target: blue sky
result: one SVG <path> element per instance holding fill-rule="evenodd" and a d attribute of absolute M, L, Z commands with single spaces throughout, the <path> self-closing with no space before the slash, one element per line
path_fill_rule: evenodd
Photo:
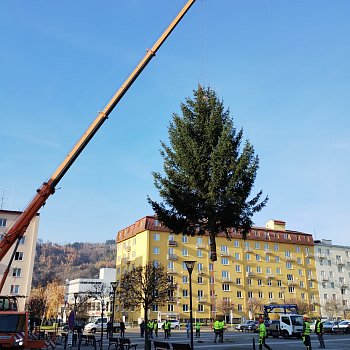
<path fill-rule="evenodd" d="M 350 43 L 350 1 L 246 0 L 198 0 L 113 112 L 110 117 L 60 183 L 56 192 L 41 211 L 39 238 L 61 243 L 80 241 L 100 242 L 115 238 L 117 231 L 152 213 L 145 197 L 158 198 L 150 172 L 162 170 L 162 159 L 159 154 L 160 140 L 168 141 L 167 129 L 173 113 L 179 111 L 179 105 L 201 83 L 215 90 L 230 110 L 236 126 L 244 129 L 244 138 L 250 140 L 260 158 L 260 167 L 256 182 L 255 193 L 261 188 L 270 198 L 266 208 L 254 217 L 256 226 L 264 226 L 269 219 L 285 220 L 288 229 L 311 233 L 318 239 L 329 238 L 335 243 L 350 245 L 348 218 L 350 207 L 349 173 Z M 4 192 L 3 209 L 22 210 L 34 195 L 36 190 L 52 173 L 95 117 L 186 2 L 182 0 L 25 1 L 1 0 L 0 5 L 0 55 L 1 157 L 0 190 Z"/>

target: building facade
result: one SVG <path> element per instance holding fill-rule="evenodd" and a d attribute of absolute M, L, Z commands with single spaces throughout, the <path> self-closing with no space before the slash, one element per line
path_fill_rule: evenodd
<path fill-rule="evenodd" d="M 13 261 L 7 278 L 2 291 L 0 295 L 11 295 L 18 296 L 19 309 L 24 310 L 26 301 L 30 294 L 32 283 L 33 270 L 39 223 L 39 213 L 32 220 L 20 242 Z M 18 211 L 0 210 L 0 239 L 2 239 L 8 230 L 10 228 L 21 213 Z M 0 263 L 0 277 L 1 279 L 14 251 L 14 245 Z"/>
<path fill-rule="evenodd" d="M 88 320 L 90 321 L 102 316 L 102 309 L 104 312 L 104 317 L 108 317 L 111 316 L 113 300 L 111 282 L 115 282 L 116 276 L 116 268 L 101 268 L 100 270 L 98 279 L 84 278 L 80 278 L 73 280 L 66 280 L 65 293 L 65 304 L 60 313 L 61 315 L 61 319 L 65 322 L 67 319 L 71 310 L 75 308 L 78 310 L 77 315 L 78 318 Z"/>
<path fill-rule="evenodd" d="M 350 246 L 333 245 L 331 240 L 321 239 L 323 240 L 315 241 L 316 265 L 319 288 L 321 308 L 321 313 L 324 317 L 337 319 L 350 318 L 350 291 L 349 287 L 350 275 Z"/>
<path fill-rule="evenodd" d="M 147 216 L 137 221 L 132 225 L 118 232 L 117 239 L 117 281 L 121 278 L 123 272 L 130 267 L 155 261 L 167 267 L 168 274 L 176 286 L 165 307 L 154 307 L 149 316 L 154 319 L 175 318 L 182 320 L 189 319 L 189 276 L 184 263 L 187 259 L 197 261 L 192 275 L 193 294 L 193 314 L 196 319 L 211 320 L 219 315 L 224 316 L 228 322 L 234 322 L 255 317 L 260 313 L 262 305 L 274 303 L 295 302 L 310 309 L 309 315 L 314 316 L 319 315 L 319 296 L 314 255 L 314 244 L 312 235 L 285 229 L 285 221 L 270 220 L 265 227 L 253 227 L 246 240 L 242 240 L 240 235 L 233 231 L 229 240 L 224 236 L 219 236 L 216 240 L 218 259 L 215 263 L 210 260 L 209 236 L 190 236 L 174 235 L 153 216 Z M 117 305 L 116 313 L 123 314 L 129 322 L 138 320 L 143 317 L 143 311 L 124 310 Z"/>

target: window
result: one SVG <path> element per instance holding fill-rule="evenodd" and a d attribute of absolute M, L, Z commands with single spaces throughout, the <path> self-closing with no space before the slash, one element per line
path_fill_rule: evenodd
<path fill-rule="evenodd" d="M 173 312 L 174 310 L 174 304 L 168 304 L 168 312 Z"/>
<path fill-rule="evenodd" d="M 277 286 L 280 287 L 282 286 L 282 281 L 281 280 L 277 280 Z"/>
<path fill-rule="evenodd" d="M 294 286 L 289 286 L 288 288 L 288 292 L 291 293 L 295 293 L 295 289 Z"/>
<path fill-rule="evenodd" d="M 197 252 L 197 257 L 203 257 L 203 251 L 200 249 L 198 249 Z"/>
<path fill-rule="evenodd" d="M 273 299 L 273 292 L 268 292 L 268 297 L 269 299 Z"/>
<path fill-rule="evenodd" d="M 223 284 L 222 285 L 222 290 L 225 291 L 230 291 L 230 285 L 226 283 L 225 283 Z"/>
<path fill-rule="evenodd" d="M 188 290 L 187 289 L 183 289 L 183 297 L 188 297 L 189 295 Z"/>
<path fill-rule="evenodd" d="M 268 262 L 270 262 L 270 256 L 268 255 L 265 256 L 265 261 Z"/>
<path fill-rule="evenodd" d="M 221 253 L 228 253 L 228 246 L 224 245 L 221 245 L 220 249 Z"/>
<path fill-rule="evenodd" d="M 182 236 L 182 243 L 188 243 L 188 237 L 186 236 Z"/>
<path fill-rule="evenodd" d="M 236 283 L 237 285 L 241 285 L 241 278 L 236 278 Z"/>
<path fill-rule="evenodd" d="M 279 247 L 278 244 L 274 244 L 274 251 L 279 251 Z"/>
<path fill-rule="evenodd" d="M 234 256 L 236 260 L 240 260 L 240 253 L 235 253 Z"/>
<path fill-rule="evenodd" d="M 203 244 L 203 238 L 201 237 L 197 237 L 196 239 L 196 243 L 199 244 Z"/>
<path fill-rule="evenodd" d="M 261 258 L 259 254 L 256 254 L 256 261 L 261 261 Z"/>
<path fill-rule="evenodd" d="M 267 274 L 271 274 L 271 267 L 266 267 L 266 272 Z"/>
<path fill-rule="evenodd" d="M 252 279 L 251 278 L 247 278 L 247 285 L 252 285 Z"/>
<path fill-rule="evenodd" d="M 290 262 L 286 262 L 286 268 L 288 269 L 292 269 L 292 263 Z"/>
<path fill-rule="evenodd" d="M 152 307 L 152 311 L 157 312 L 158 310 L 158 304 L 153 304 Z"/>
<path fill-rule="evenodd" d="M 0 218 L 0 227 L 5 227 L 7 222 L 7 219 L 3 218 Z"/>
<path fill-rule="evenodd" d="M 160 253 L 160 248 L 155 246 L 153 249 L 153 253 L 157 255 Z"/>
<path fill-rule="evenodd" d="M 262 279 L 258 279 L 258 286 L 262 286 L 263 284 L 262 283 Z"/>
<path fill-rule="evenodd" d="M 278 256 L 275 257 L 275 262 L 278 263 L 280 262 L 280 257 Z"/>
<path fill-rule="evenodd" d="M 255 249 L 260 249 L 260 243 L 259 242 L 255 242 Z"/>
<path fill-rule="evenodd" d="M 297 263 L 300 264 L 302 263 L 301 258 L 297 258 Z"/>
<path fill-rule="evenodd" d="M 215 284 L 215 278 L 212 276 L 210 276 L 209 279 L 209 283 L 211 284 Z"/>
<path fill-rule="evenodd" d="M 276 269 L 276 273 L 279 274 L 283 273 L 281 272 L 281 268 L 277 267 Z"/>
<path fill-rule="evenodd" d="M 19 294 L 19 285 L 11 285 L 10 289 L 10 293 L 13 294 Z"/>
<path fill-rule="evenodd" d="M 243 311 L 243 305 L 242 304 L 238 304 L 237 307 L 238 311 Z"/>
<path fill-rule="evenodd" d="M 184 284 L 187 284 L 188 282 L 188 276 L 182 276 L 182 280 Z"/>
<path fill-rule="evenodd" d="M 204 268 L 203 263 L 199 263 L 198 262 L 197 267 L 198 272 L 200 272 L 204 270 Z"/>
<path fill-rule="evenodd" d="M 160 239 L 160 234 L 158 233 L 154 233 L 154 241 L 159 241 Z"/>
<path fill-rule="evenodd" d="M 198 298 L 203 298 L 204 294 L 203 290 L 198 290 L 197 293 Z"/>
<path fill-rule="evenodd" d="M 221 260 L 222 265 L 229 265 L 229 259 L 226 257 L 222 257 Z"/>
<path fill-rule="evenodd" d="M 229 278 L 229 271 L 227 270 L 222 270 L 222 278 Z"/>
<path fill-rule="evenodd" d="M 299 253 L 300 253 L 301 249 L 300 250 L 300 246 L 296 246 L 296 252 Z"/>
<path fill-rule="evenodd" d="M 13 268 L 13 272 L 12 276 L 18 278 L 16 277 L 21 277 L 21 268 Z"/>
<path fill-rule="evenodd" d="M 247 294 L 248 298 L 252 299 L 253 297 L 253 292 L 249 291 Z"/>
<path fill-rule="evenodd" d="M 204 305 L 202 304 L 198 304 L 198 312 L 204 312 Z"/>
<path fill-rule="evenodd" d="M 272 286 L 272 280 L 270 279 L 267 280 L 267 285 L 270 286 Z"/>
<path fill-rule="evenodd" d="M 263 299 L 263 292 L 258 292 L 258 297 L 259 299 Z"/>
<path fill-rule="evenodd" d="M 173 270 L 174 268 L 174 262 L 172 261 L 168 261 L 167 265 L 168 269 Z"/>
<path fill-rule="evenodd" d="M 182 250 L 182 256 L 188 256 L 188 249 L 184 248 Z"/>
<path fill-rule="evenodd" d="M 241 272 L 241 266 L 239 265 L 235 265 L 235 271 L 237 272 Z"/>
<path fill-rule="evenodd" d="M 198 284 L 203 284 L 203 277 L 202 276 L 198 276 L 197 280 Z"/>
<path fill-rule="evenodd" d="M 209 271 L 214 271 L 214 264 L 213 263 L 209 263 Z"/>
<path fill-rule="evenodd" d="M 21 261 L 23 260 L 23 252 L 17 252 L 16 251 L 14 260 Z"/>
<path fill-rule="evenodd" d="M 261 266 L 257 266 L 257 273 L 262 273 L 262 267 Z"/>
<path fill-rule="evenodd" d="M 246 253 L 245 256 L 246 261 L 247 260 L 251 260 L 250 253 Z"/>
<path fill-rule="evenodd" d="M 242 292 L 241 291 L 237 291 L 237 298 L 242 298 Z"/>
<path fill-rule="evenodd" d="M 19 244 L 22 245 L 25 243 L 26 238 L 24 235 L 20 240 Z"/>
<path fill-rule="evenodd" d="M 234 247 L 238 248 L 239 246 L 239 241 L 235 240 L 234 243 Z"/>

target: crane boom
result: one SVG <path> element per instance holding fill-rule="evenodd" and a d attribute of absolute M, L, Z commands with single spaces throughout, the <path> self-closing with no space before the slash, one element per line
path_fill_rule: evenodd
<path fill-rule="evenodd" d="M 91 124 L 61 164 L 57 168 L 47 182 L 44 182 L 41 187 L 37 190 L 37 193 L 24 210 L 0 242 L 0 262 L 10 249 L 17 239 L 23 236 L 32 219 L 50 196 L 55 192 L 55 187 L 59 182 L 102 125 L 108 117 L 111 112 L 154 56 L 158 50 L 196 0 L 189 0 L 155 43 L 151 49 L 147 50 L 146 54 L 126 80 Z M 0 293 L 2 289 L 9 270 L 9 265 L 3 276 L 0 286 Z"/>

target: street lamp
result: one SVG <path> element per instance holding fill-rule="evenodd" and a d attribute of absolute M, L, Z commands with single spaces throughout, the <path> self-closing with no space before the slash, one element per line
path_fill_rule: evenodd
<path fill-rule="evenodd" d="M 74 311 L 76 317 L 77 309 L 77 299 L 79 295 L 79 292 L 75 292 L 74 294 L 73 292 L 74 300 Z"/>
<path fill-rule="evenodd" d="M 192 284 L 191 277 L 194 266 L 196 262 L 197 261 L 184 261 L 185 264 L 189 274 L 189 279 L 190 297 L 190 321 L 191 339 L 191 350 L 193 350 L 193 325 L 192 306 Z"/>
<path fill-rule="evenodd" d="M 286 304 L 285 299 L 285 293 L 286 287 L 284 286 L 280 286 L 280 289 L 283 294 L 283 298 L 284 306 Z"/>
<path fill-rule="evenodd" d="M 113 292 L 112 310 L 112 335 L 113 337 L 114 327 L 114 321 L 115 305 L 115 295 L 117 284 L 117 282 L 113 282 L 109 283 L 111 284 Z"/>

